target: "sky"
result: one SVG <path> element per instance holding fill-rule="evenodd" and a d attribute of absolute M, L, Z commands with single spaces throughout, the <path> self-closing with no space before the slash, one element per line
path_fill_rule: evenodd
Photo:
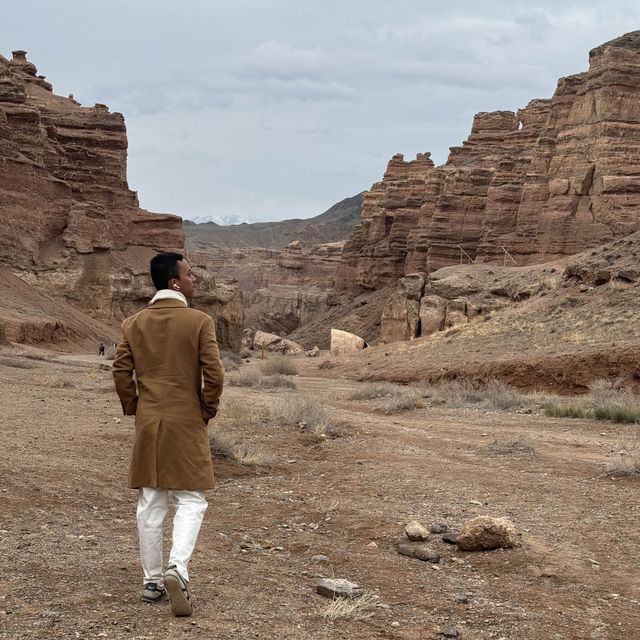
<path fill-rule="evenodd" d="M 407 160 L 429 150 L 436 165 L 446 162 L 449 147 L 459 145 L 468 136 L 475 112 L 519 109 L 535 98 L 551 98 L 560 77 L 588 70 L 588 50 L 627 32 L 640 29 L 640 3 L 636 1 L 538 1 L 322 0 L 110 0 L 0 0 L 6 6 L 0 13 L 0 53 L 9 59 L 13 49 L 24 49 L 59 96 L 71 94 L 86 107 L 100 102 L 125 115 L 129 141 L 128 172 L 129 188 L 138 191 L 141 206 L 152 211 L 174 213 L 189 219 L 234 216 L 250 221 L 311 217 L 380 180 L 391 155 L 402 152 Z"/>

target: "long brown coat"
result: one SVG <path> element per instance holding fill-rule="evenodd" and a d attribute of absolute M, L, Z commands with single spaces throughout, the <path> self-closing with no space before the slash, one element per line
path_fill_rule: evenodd
<path fill-rule="evenodd" d="M 216 414 L 223 385 L 224 371 L 220 361 L 214 326 L 211 317 L 204 313 L 187 307 L 177 299 L 162 299 L 122 322 L 123 340 L 119 345 L 113 365 L 113 378 L 125 415 L 135 415 L 135 440 L 129 475 L 130 488 L 150 487 L 186 490 L 203 490 L 214 486 L 207 422 Z"/>

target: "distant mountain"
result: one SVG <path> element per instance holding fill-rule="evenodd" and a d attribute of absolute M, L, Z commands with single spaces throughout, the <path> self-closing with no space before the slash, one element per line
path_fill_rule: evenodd
<path fill-rule="evenodd" d="M 197 224 L 203 224 L 211 222 L 221 226 L 225 226 L 241 224 L 250 222 L 248 220 L 236 215 L 224 215 L 220 216 L 199 216 L 189 220 Z"/>
<path fill-rule="evenodd" d="M 341 241 L 349 237 L 355 225 L 360 222 L 362 205 L 362 194 L 358 194 L 334 205 L 324 213 L 309 219 L 296 219 L 273 222 L 245 223 L 222 226 L 211 221 L 199 224 L 183 219 L 183 228 L 186 238 L 185 244 L 188 251 L 197 251 L 206 252 L 214 247 L 237 248 L 246 248 L 257 247 L 275 249 L 280 249 L 297 240 L 307 246 L 316 244 Z"/>

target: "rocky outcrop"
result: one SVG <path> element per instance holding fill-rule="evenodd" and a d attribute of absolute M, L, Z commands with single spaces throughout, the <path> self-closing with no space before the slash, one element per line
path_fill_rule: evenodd
<path fill-rule="evenodd" d="M 390 161 L 383 179 L 363 195 L 362 220 L 345 246 L 335 285 L 343 289 L 380 288 L 412 272 L 430 272 L 448 265 L 474 262 L 519 265 L 542 263 L 573 254 L 634 232 L 639 227 L 640 183 L 636 177 L 640 153 L 640 31 L 628 34 L 591 50 L 589 71 L 561 79 L 552 99 L 534 100 L 517 112 L 503 111 L 476 114 L 469 138 L 459 147 L 453 147 L 445 166 L 435 167 L 426 153 L 407 163 L 399 153 Z"/>
<path fill-rule="evenodd" d="M 0 240 L 0 263 L 43 294 L 61 298 L 97 318 L 115 325 L 128 313 L 146 304 L 150 290 L 147 260 L 159 250 L 184 250 L 184 237 L 179 216 L 156 214 L 140 209 L 137 194 L 128 187 L 126 173 L 127 144 L 126 128 L 122 114 L 110 112 L 104 104 L 84 108 L 71 97 L 65 98 L 53 94 L 51 86 L 27 59 L 25 52 L 16 51 L 10 61 L 0 56 L 0 218 L 3 230 Z M 241 296 L 239 289 L 230 283 L 223 284 L 203 275 L 201 293 L 202 306 L 216 313 L 223 347 L 239 349 L 242 321 L 238 306 Z"/>
<path fill-rule="evenodd" d="M 390 343 L 425 336 L 470 322 L 477 317 L 488 318 L 490 313 L 555 288 L 566 275 L 565 269 L 549 264 L 515 268 L 491 265 L 467 265 L 446 267 L 429 274 L 411 274 L 399 280 L 396 289 L 390 296 L 381 317 L 380 343 Z"/>

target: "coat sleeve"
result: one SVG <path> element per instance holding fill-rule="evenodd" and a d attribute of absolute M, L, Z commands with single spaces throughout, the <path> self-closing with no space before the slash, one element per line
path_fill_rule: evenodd
<path fill-rule="evenodd" d="M 199 347 L 199 357 L 202 374 L 203 384 L 201 392 L 201 409 L 203 418 L 207 421 L 216 415 L 223 387 L 224 369 L 220 360 L 214 325 L 210 316 L 203 324 L 200 334 Z"/>
<path fill-rule="evenodd" d="M 137 388 L 133 373 L 135 368 L 133 354 L 130 346 L 125 335 L 118 346 L 116 356 L 113 362 L 113 367 L 112 372 L 116 390 L 121 402 L 124 415 L 135 415 L 136 413 L 138 399 Z"/>

